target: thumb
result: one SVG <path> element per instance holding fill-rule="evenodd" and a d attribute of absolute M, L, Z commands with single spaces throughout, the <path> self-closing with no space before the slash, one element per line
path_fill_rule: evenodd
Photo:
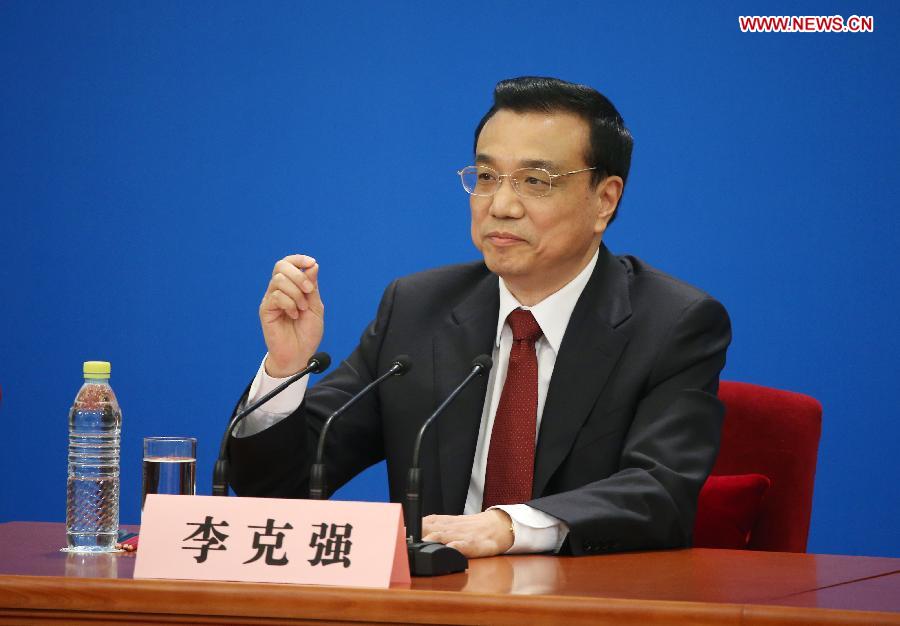
<path fill-rule="evenodd" d="M 306 295 L 311 309 L 320 315 L 322 315 L 324 311 L 324 305 L 321 299 L 318 282 L 319 264 L 315 263 L 312 267 L 305 270 L 304 273 L 306 277 L 313 285 L 315 289 L 310 293 Z"/>
<path fill-rule="evenodd" d="M 315 284 L 318 280 L 319 264 L 315 263 L 313 266 L 304 270 L 304 274 L 306 278 Z"/>

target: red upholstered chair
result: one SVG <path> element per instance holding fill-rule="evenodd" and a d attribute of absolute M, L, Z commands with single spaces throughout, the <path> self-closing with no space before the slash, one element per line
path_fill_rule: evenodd
<path fill-rule="evenodd" d="M 756 550 L 806 552 L 823 407 L 814 398 L 801 394 L 746 383 L 722 381 L 718 394 L 726 408 L 720 451 L 711 476 L 701 492 L 694 532 L 694 546 L 699 547 L 738 547 Z M 735 545 L 736 536 L 742 545 Z"/>

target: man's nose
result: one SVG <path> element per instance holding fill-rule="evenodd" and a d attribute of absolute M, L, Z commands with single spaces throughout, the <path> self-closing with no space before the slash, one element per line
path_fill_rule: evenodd
<path fill-rule="evenodd" d="M 504 177 L 497 191 L 491 198 L 490 212 L 493 217 L 511 219 L 521 218 L 524 214 L 524 206 L 522 205 L 521 198 L 515 191 L 513 181 L 509 178 Z"/>

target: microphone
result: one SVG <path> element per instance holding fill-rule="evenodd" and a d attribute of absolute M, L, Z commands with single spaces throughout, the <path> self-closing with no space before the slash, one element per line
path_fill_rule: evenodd
<path fill-rule="evenodd" d="M 307 367 L 289 378 L 277 387 L 233 417 L 228 424 L 220 444 L 219 455 L 214 465 L 212 483 L 212 496 L 228 496 L 227 474 L 228 470 L 227 444 L 234 427 L 248 415 L 270 400 L 296 381 L 311 373 L 317 374 L 326 370 L 331 365 L 331 358 L 326 352 L 316 352 L 308 362 Z"/>
<path fill-rule="evenodd" d="M 437 542 L 423 542 L 421 537 L 422 517 L 421 486 L 421 471 L 419 465 L 419 459 L 421 444 L 427 430 L 434 421 L 473 379 L 490 371 L 493 363 L 489 355 L 483 354 L 476 357 L 472 362 L 472 370 L 422 425 L 415 441 L 411 466 L 408 473 L 405 514 L 408 537 L 408 556 L 411 574 L 419 576 L 433 576 L 465 571 L 467 564 L 466 557 L 453 548 Z"/>
<path fill-rule="evenodd" d="M 324 447 L 327 432 L 334 420 L 356 403 L 360 399 L 389 377 L 404 375 L 412 369 L 412 363 L 408 355 L 398 355 L 394 359 L 389 369 L 383 374 L 367 385 L 343 405 L 333 412 L 326 420 L 320 432 L 317 447 L 315 462 L 310 469 L 310 476 L 309 499 L 318 500 L 326 500 L 327 487 L 324 463 L 323 465 Z"/>

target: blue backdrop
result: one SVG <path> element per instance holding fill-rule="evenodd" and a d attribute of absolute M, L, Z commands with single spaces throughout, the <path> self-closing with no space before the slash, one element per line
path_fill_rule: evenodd
<path fill-rule="evenodd" d="M 621 212 L 605 240 L 618 253 L 630 252 L 715 294 L 731 312 L 735 336 L 724 377 L 801 391 L 821 399 L 825 410 L 810 543 L 811 551 L 900 556 L 897 369 L 898 175 L 900 168 L 898 4 L 893 2 L 735 3 L 492 2 L 479 4 L 399 2 L 46 2 L 0 1 L 0 279 L 0 425 L 0 521 L 64 519 L 67 413 L 86 359 L 109 359 L 124 414 L 122 520 L 139 521 L 140 441 L 145 435 L 186 434 L 199 437 L 199 491 L 207 494 L 214 450 L 231 407 L 265 353 L 256 311 L 274 261 L 298 250 L 318 257 L 328 319 L 323 348 L 340 357 L 351 350 L 390 278 L 422 269 L 478 257 L 468 237 L 468 204 L 454 171 L 469 162 L 473 127 L 489 105 L 495 81 L 521 74 L 555 75 L 598 87 L 617 104 L 636 138 L 632 175 Z M 736 17 L 745 14 L 874 16 L 874 34 L 741 34 Z M 377 466 L 342 491 L 344 498 L 385 499 L 384 471 Z"/>

